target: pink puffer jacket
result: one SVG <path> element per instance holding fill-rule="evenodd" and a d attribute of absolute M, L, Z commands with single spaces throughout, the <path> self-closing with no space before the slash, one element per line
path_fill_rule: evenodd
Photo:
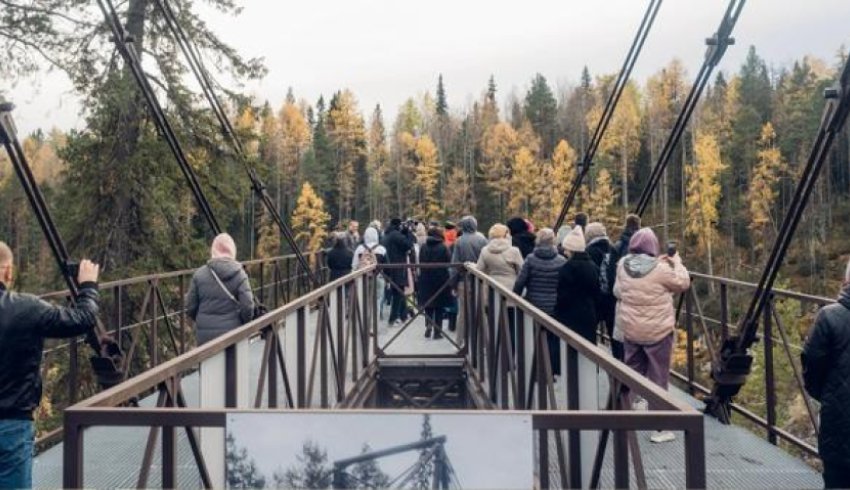
<path fill-rule="evenodd" d="M 690 277 L 679 256 L 656 258 L 646 255 L 636 255 L 630 254 L 619 261 L 616 280 L 613 292 L 618 299 L 616 315 L 616 326 L 623 334 L 625 340 L 639 344 L 653 344 L 665 338 L 674 330 L 676 321 L 673 294 L 685 291 L 690 287 Z"/>

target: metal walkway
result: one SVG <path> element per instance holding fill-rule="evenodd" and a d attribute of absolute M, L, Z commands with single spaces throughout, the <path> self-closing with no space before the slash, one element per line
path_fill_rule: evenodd
<path fill-rule="evenodd" d="M 722 425 L 713 418 L 705 417 L 708 483 L 710 488 L 822 488 L 822 481 L 819 473 L 797 458 L 741 427 Z M 88 431 L 85 440 L 85 463 L 88 487 L 105 488 L 120 488 L 135 487 L 148 430 L 141 428 L 113 427 L 96 427 Z M 648 433 L 638 433 L 649 488 L 683 488 L 685 480 L 684 470 L 681 466 L 681 455 L 684 451 L 681 437 L 672 443 L 658 445 L 648 442 Z M 34 464 L 34 483 L 36 488 L 56 488 L 62 486 L 62 444 L 51 448 L 38 456 Z M 420 317 L 399 338 L 395 345 L 399 350 L 439 354 L 452 352 L 452 345 L 445 341 L 426 340 L 423 336 L 424 320 Z M 178 432 L 178 483 L 181 488 L 201 486 L 184 432 Z M 198 375 L 194 374 L 184 378 L 183 386 L 190 405 L 196 404 L 198 394 Z M 154 488 L 160 484 L 159 451 L 155 451 L 154 462 L 147 485 Z M 613 487 L 612 458 L 607 458 L 601 480 L 603 489 Z M 252 376 L 257 377 L 262 350 L 258 342 L 252 346 Z M 378 338 L 387 339 L 396 332 L 381 321 Z M 701 408 L 701 403 L 675 388 L 676 395 L 696 407 Z M 599 376 L 599 393 L 607 393 L 607 377 Z M 153 396 L 141 402 L 143 406 L 154 406 Z M 558 390 L 562 397 L 565 390 Z M 552 482 L 558 481 L 553 474 Z"/>

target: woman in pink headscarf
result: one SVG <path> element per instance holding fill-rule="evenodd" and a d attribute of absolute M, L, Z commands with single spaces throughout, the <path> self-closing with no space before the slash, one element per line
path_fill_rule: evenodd
<path fill-rule="evenodd" d="M 198 346 L 252 320 L 255 302 L 249 279 L 241 264 L 236 261 L 237 251 L 235 242 L 229 234 L 223 233 L 214 238 L 211 248 L 211 259 L 194 273 L 186 300 L 187 314 L 195 321 Z"/>

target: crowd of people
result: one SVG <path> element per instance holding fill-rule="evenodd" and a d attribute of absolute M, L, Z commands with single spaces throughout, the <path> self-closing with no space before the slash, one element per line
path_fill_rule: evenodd
<path fill-rule="evenodd" d="M 380 312 L 388 305 L 387 326 L 397 328 L 412 318 L 416 305 L 426 314 L 425 338 L 439 339 L 445 335 L 444 325 L 460 339 L 465 335 L 464 315 L 458 315 L 459 301 L 469 284 L 462 265 L 469 263 L 591 343 L 606 337 L 612 355 L 662 388 L 667 390 L 676 321 L 673 296 L 690 288 L 690 276 L 672 242 L 663 249 L 651 227 L 642 227 L 639 216 L 628 215 L 618 241 L 612 240 L 601 222 L 591 222 L 586 214 L 578 213 L 569 227 L 536 229 L 531 221 L 518 217 L 490 226 L 487 237 L 480 233 L 475 217 L 465 216 L 456 223 L 391 219 L 384 229 L 380 221 L 370 222 L 362 234 L 356 220 L 332 236 L 325 258 L 331 281 L 357 270 L 382 265 L 377 274 Z M 68 338 L 91 332 L 97 322 L 99 266 L 87 260 L 82 261 L 77 279 L 79 294 L 72 306 L 56 306 L 34 296 L 12 292 L 14 263 L 12 249 L 0 241 L 0 488 L 30 488 L 34 434 L 32 417 L 41 400 L 41 356 L 44 338 Z M 823 308 L 807 340 L 802 359 L 806 389 L 822 403 L 819 447 L 824 463 L 824 478 L 827 486 L 848 486 L 846 467 L 850 462 L 850 423 L 845 410 L 850 400 L 850 264 L 838 303 Z M 187 314 L 195 323 L 199 345 L 251 321 L 264 312 L 253 296 L 250 280 L 238 260 L 235 241 L 223 233 L 213 240 L 209 261 L 195 272 L 186 299 Z M 559 338 L 547 330 L 551 371 L 556 377 L 562 373 Z M 659 443 L 676 439 L 672 432 L 654 432 L 650 440 Z M 516 305 L 508 302 L 510 336 L 518 334 L 513 313 Z M 633 409 L 648 410 L 647 402 L 636 397 L 632 402 Z"/>

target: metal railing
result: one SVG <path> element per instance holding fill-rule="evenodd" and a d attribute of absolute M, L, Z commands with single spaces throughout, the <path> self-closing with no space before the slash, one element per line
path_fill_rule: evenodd
<path fill-rule="evenodd" d="M 184 300 L 192 276 L 196 269 L 189 269 L 100 283 L 101 305 L 100 320 L 123 348 L 125 355 L 122 368 L 125 380 L 156 366 L 185 352 L 195 346 L 194 330 L 187 318 Z M 80 337 L 69 340 L 48 340 L 43 351 L 42 376 L 45 381 L 44 391 L 52 413 L 40 412 L 38 446 L 42 448 L 51 445 L 62 437 L 60 414 L 65 408 L 99 391 L 99 387 L 88 361 L 89 352 L 84 345 L 84 340 Z M 272 258 L 247 261 L 242 263 L 249 275 L 256 298 L 269 308 L 275 308 L 307 291 L 310 285 L 306 274 L 297 263 L 293 254 Z M 42 299 L 60 303 L 68 301 L 67 291 L 60 291 L 41 295 Z M 321 254 L 316 254 L 316 264 L 322 264 Z"/>
<path fill-rule="evenodd" d="M 139 487 L 148 486 L 156 448 L 161 450 L 161 481 L 164 489 L 177 484 L 177 430 L 185 431 L 199 481 L 206 488 L 224 485 L 224 430 L 227 412 L 243 410 L 335 410 L 370 406 L 380 362 L 390 356 L 378 341 L 377 284 L 389 268 L 372 266 L 323 285 L 256 320 L 66 409 L 63 481 L 66 488 L 84 487 L 84 436 L 91 427 L 144 426 L 149 432 L 137 481 Z M 634 430 L 672 430 L 685 432 L 683 462 L 688 488 L 706 488 L 703 416 L 541 312 L 473 267 L 439 264 L 426 267 L 465 267 L 466 271 L 460 311 L 468 328 L 457 334 L 455 351 L 447 355 L 465 363 L 476 408 L 530 412 L 537 439 L 540 487 L 551 488 L 550 468 L 557 468 L 561 487 L 576 487 L 589 480 L 598 486 L 607 452 L 613 453 L 613 478 L 617 488 L 629 487 L 631 459 L 639 487 L 646 482 Z M 554 381 L 548 362 L 536 362 L 537 358 L 549 359 L 544 334 L 555 334 L 564 349 L 566 375 Z M 607 374 L 612 387 L 606 408 L 599 407 L 598 393 L 586 393 L 597 383 L 597 372 L 586 367 L 595 366 Z M 625 393 L 626 389 L 647 399 L 657 410 L 646 412 L 630 411 Z M 191 408 L 183 391 L 189 377 L 197 376 L 198 402 Z M 131 400 L 156 395 L 156 407 L 142 408 L 127 406 Z M 507 315 L 510 307 L 518 320 L 514 347 Z M 604 448 L 613 433 L 612 452 Z M 252 371 L 250 362 L 260 359 L 259 365 Z"/>
<path fill-rule="evenodd" d="M 560 488 L 599 487 L 609 436 L 613 433 L 613 472 L 615 488 L 629 488 L 629 462 L 630 456 L 638 488 L 646 488 L 646 476 L 635 431 L 664 430 L 684 432 L 683 468 L 686 488 L 706 488 L 704 422 L 702 414 L 615 359 L 605 350 L 589 342 L 470 264 L 467 276 L 469 283 L 464 311 L 473 327 L 468 333 L 470 376 L 475 378 L 486 401 L 491 408 L 507 410 L 531 410 L 545 414 L 535 426 L 538 431 L 537 448 L 541 488 L 551 487 L 550 470 L 554 465 Z M 557 380 L 550 364 L 549 344 L 546 337 L 555 336 L 560 347 L 562 374 Z M 639 395 L 649 402 L 653 411 L 632 411 L 628 393 Z M 607 403 L 600 407 L 599 375 L 608 383 Z M 550 438 L 554 439 L 555 458 L 550 458 Z M 566 444 L 561 431 L 567 431 Z"/>
<path fill-rule="evenodd" d="M 733 411 L 755 427 L 763 430 L 766 439 L 773 444 L 785 443 L 809 456 L 817 457 L 816 439 L 819 428 L 816 413 L 816 404 L 804 389 L 800 359 L 801 345 L 818 309 L 836 301 L 829 298 L 779 289 L 774 289 L 762 316 L 761 327 L 760 357 L 755 360 L 763 365 L 756 371 L 764 377 L 762 386 L 756 390 L 755 400 L 746 401 L 746 392 L 742 392 L 732 405 Z M 674 368 L 671 374 L 694 396 L 710 394 L 710 370 L 700 366 L 715 368 L 723 341 L 735 333 L 739 318 L 756 288 L 756 284 L 692 272 L 692 288 L 679 298 L 679 318 L 685 332 L 685 363 L 678 369 Z M 802 401 L 802 415 L 797 417 L 806 421 L 791 428 L 789 417 L 782 417 L 779 409 L 787 409 L 793 400 L 788 395 Z M 758 380 L 751 377 L 744 389 L 753 390 Z M 778 380 L 780 372 L 785 372 L 786 379 Z"/>

